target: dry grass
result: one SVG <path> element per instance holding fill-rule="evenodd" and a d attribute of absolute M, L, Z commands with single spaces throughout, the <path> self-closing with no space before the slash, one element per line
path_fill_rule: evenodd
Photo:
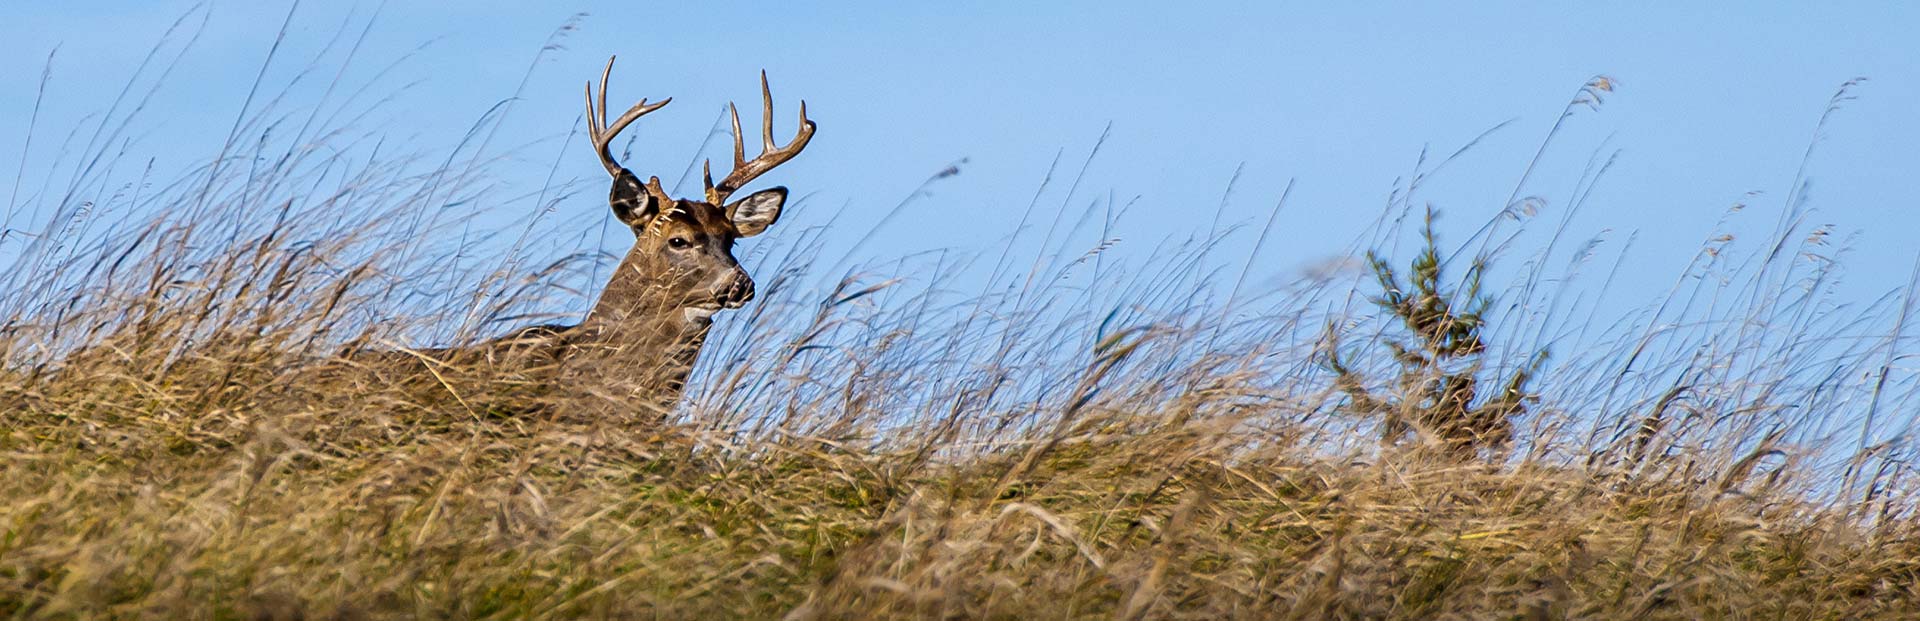
<path fill-rule="evenodd" d="M 473 201 L 487 164 L 451 158 L 355 160 L 338 132 L 265 135 L 290 121 L 267 108 L 236 129 L 258 153 L 228 154 L 156 191 L 126 193 L 103 174 L 32 202 L 54 215 L 30 246 L 13 245 L 0 342 L 0 612 L 15 618 L 1373 618 L 1910 618 L 1920 611 L 1920 564 L 1904 435 L 1883 433 L 1890 413 L 1915 405 L 1893 362 L 1910 303 L 1900 295 L 1848 315 L 1821 305 L 1831 263 L 1790 208 L 1776 233 L 1741 262 L 1717 233 L 1656 304 L 1608 325 L 1565 299 L 1591 243 L 1558 275 L 1529 260 L 1491 306 L 1474 302 L 1490 252 L 1470 252 L 1472 325 L 1438 330 L 1475 344 L 1440 356 L 1403 313 L 1461 288 L 1455 281 L 1384 293 L 1353 272 L 1285 284 L 1253 296 L 1206 266 L 1208 244 L 1173 244 L 1129 268 L 1101 230 L 1087 253 L 1044 247 L 1030 269 L 1001 257 L 976 295 L 946 262 L 814 290 L 818 230 L 794 229 L 757 260 L 764 298 L 720 324 L 685 406 L 664 424 L 634 411 L 618 373 L 584 385 L 560 385 L 512 368 L 395 365 L 339 357 L 357 348 L 436 345 L 494 334 L 595 284 L 578 259 L 531 270 L 520 239 L 415 245 L 461 225 L 441 208 Z M 1466 448 L 1444 418 L 1498 411 L 1501 442 Z M 1420 379 L 1515 378 L 1520 389 L 1486 397 L 1432 392 Z M 1519 201 L 1467 243 L 1505 249 L 1527 217 Z M 1386 211 L 1395 223 L 1419 206 L 1416 174 Z M 510 249 L 502 262 L 441 260 L 489 243 Z M 1358 248 L 1389 247 L 1402 227 L 1386 223 Z M 1402 417 L 1354 401 L 1374 395 Z M 1455 256 L 1434 244 L 1429 269 Z"/>
<path fill-rule="evenodd" d="M 478 416 L 452 403 L 329 374 L 228 384 L 214 368 L 144 378 L 111 361 L 36 384 L 9 376 L 1 598 L 9 614 L 28 616 L 616 617 L 737 618 L 1107 617 L 1386 618 L 1783 616 L 1789 618 L 1901 618 L 1916 610 L 1914 541 L 1907 525 L 1872 526 L 1779 492 L 1733 493 L 1532 463 L 1493 466 L 1393 448 L 1364 463 L 1338 460 L 1286 440 L 1289 422 L 1254 431 L 1247 420 L 1281 416 L 1273 409 L 1209 414 L 1173 428 L 1112 403 L 1029 463 L 1016 445 L 930 462 L 909 449 L 916 436 L 882 441 L 702 431 L 696 423 L 650 428 L 609 411 L 595 415 Z M 448 383 L 469 396 L 486 391 L 483 379 Z M 1701 465 L 1709 480 L 1731 475 Z"/>

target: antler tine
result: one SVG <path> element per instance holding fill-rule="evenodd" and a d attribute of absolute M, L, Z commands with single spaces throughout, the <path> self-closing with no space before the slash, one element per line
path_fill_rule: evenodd
<path fill-rule="evenodd" d="M 737 106 L 731 102 L 729 104 L 733 142 L 733 152 L 734 156 L 733 167 L 738 168 L 745 164 L 743 139 L 737 112 Z"/>
<path fill-rule="evenodd" d="M 732 193 L 759 176 L 795 157 L 808 143 L 817 128 L 816 124 L 807 118 L 805 101 L 800 102 L 799 127 L 793 139 L 784 147 L 776 146 L 773 136 L 772 117 L 772 99 L 765 70 L 761 74 L 763 102 L 762 132 L 763 152 L 750 162 L 745 159 L 743 140 L 736 107 L 730 103 L 730 109 L 734 142 L 734 168 L 718 185 L 714 184 L 709 171 L 704 175 L 708 202 L 716 204 L 723 203 Z"/>
<path fill-rule="evenodd" d="M 586 88 L 586 105 L 590 137 L 601 160 L 610 175 L 618 177 L 623 169 L 614 159 L 610 149 L 613 139 L 629 125 L 641 117 L 671 103 L 671 96 L 651 105 L 643 98 L 620 117 L 609 124 L 606 100 L 611 71 L 616 57 L 611 56 L 602 76 L 597 109 L 592 82 L 588 81 Z"/>
<path fill-rule="evenodd" d="M 775 144 L 773 138 L 773 111 L 771 95 L 766 71 L 762 69 L 761 74 L 761 80 L 763 99 L 763 119 L 762 123 L 763 153 L 769 153 L 775 151 Z"/>
<path fill-rule="evenodd" d="M 598 124 L 601 134 L 605 134 L 605 127 L 608 116 L 606 100 L 611 71 L 618 55 L 610 55 L 609 61 L 603 70 L 603 74 L 600 83 L 600 93 L 598 101 Z M 590 110 L 594 102 L 589 102 Z"/>

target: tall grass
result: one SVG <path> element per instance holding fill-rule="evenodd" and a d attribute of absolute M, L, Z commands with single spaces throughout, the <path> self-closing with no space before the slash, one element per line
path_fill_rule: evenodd
<path fill-rule="evenodd" d="M 1173 239 L 1142 257 L 1112 253 L 1113 203 L 1055 215 L 1039 248 L 910 257 L 842 272 L 819 227 L 782 229 L 751 258 L 763 297 L 717 324 L 683 405 L 663 424 L 626 404 L 617 368 L 588 384 L 557 386 L 519 368 L 394 365 L 353 359 L 351 351 L 465 343 L 584 306 L 602 257 L 536 248 L 524 240 L 570 224 L 539 219 L 571 190 L 545 187 L 524 227 L 490 239 L 457 214 L 488 203 L 488 171 L 502 163 L 469 144 L 446 153 L 391 155 L 353 128 L 288 114 L 270 97 L 245 113 L 220 153 L 159 184 L 115 158 L 112 111 L 70 161 L 73 182 L 15 205 L 45 223 L 10 252 L 0 337 L 0 612 L 19 618 L 143 617 L 1192 618 L 1908 618 L 1920 609 L 1908 436 L 1913 384 L 1898 368 L 1912 288 L 1857 309 L 1835 305 L 1828 231 L 1808 228 L 1791 198 L 1772 237 L 1746 250 L 1716 231 L 1664 293 L 1583 288 L 1598 239 L 1556 254 L 1567 224 L 1540 224 L 1521 192 L 1476 234 L 1448 245 L 1418 196 L 1429 167 L 1411 176 L 1353 248 L 1375 262 L 1269 283 L 1215 252 L 1217 238 Z M 1588 295 L 1652 298 L 1623 317 L 1603 317 Z M 1498 421 L 1498 441 L 1447 422 L 1469 411 Z M 1513 246 L 1521 230 L 1547 226 L 1553 242 L 1535 252 Z M 1568 108 L 1595 104 L 1612 83 L 1596 80 Z"/>

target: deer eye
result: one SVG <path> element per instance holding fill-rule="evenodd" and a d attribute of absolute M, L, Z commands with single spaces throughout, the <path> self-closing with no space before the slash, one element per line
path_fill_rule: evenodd
<path fill-rule="evenodd" d="M 691 247 L 692 244 L 685 237 L 673 237 L 668 240 L 669 247 L 675 249 L 685 249 Z"/>

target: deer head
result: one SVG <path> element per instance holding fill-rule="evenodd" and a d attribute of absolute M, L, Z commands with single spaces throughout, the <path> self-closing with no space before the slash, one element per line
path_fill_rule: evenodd
<path fill-rule="evenodd" d="M 586 89 L 589 135 L 603 166 L 613 178 L 609 202 L 615 216 L 630 229 L 636 239 L 586 321 L 614 325 L 636 321 L 678 320 L 686 327 L 704 329 L 719 309 L 739 308 L 754 297 L 754 283 L 731 253 L 736 240 L 762 233 L 777 220 L 787 196 L 785 187 L 772 187 L 728 203 L 732 195 L 748 183 L 797 155 L 812 138 L 817 125 L 807 118 L 805 103 L 801 102 L 797 135 L 785 146 L 776 146 L 772 136 L 772 102 L 764 70 L 761 75 L 763 102 L 763 152 L 751 161 L 746 160 L 737 109 L 731 105 L 734 158 L 733 168 L 717 185 L 713 181 L 709 164 L 704 170 L 705 190 L 700 200 L 671 198 L 655 175 L 645 181 L 617 162 L 611 151 L 612 140 L 633 121 L 666 105 L 672 98 L 650 104 L 644 99 L 609 124 L 606 103 L 607 82 L 614 62 L 611 58 L 603 75 L 597 102 L 591 80 Z"/>

